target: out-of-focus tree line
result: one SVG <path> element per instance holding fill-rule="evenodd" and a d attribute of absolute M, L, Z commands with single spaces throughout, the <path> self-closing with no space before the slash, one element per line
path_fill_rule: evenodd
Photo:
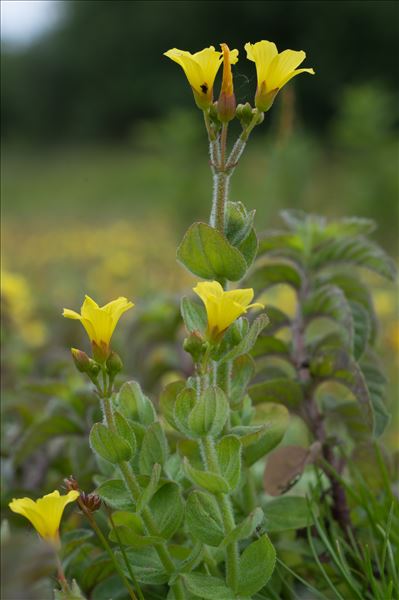
<path fill-rule="evenodd" d="M 265 39 L 276 41 L 279 49 L 304 49 L 307 53 L 306 66 L 315 68 L 318 81 L 304 77 L 296 88 L 298 111 L 310 126 L 321 132 L 330 123 L 340 103 L 342 90 L 349 84 L 373 83 L 395 93 L 397 86 L 399 48 L 398 31 L 399 3 L 387 1 L 185 1 L 70 0 L 61 4 L 62 16 L 57 27 L 30 46 L 20 49 L 2 49 L 2 106 L 3 132 L 7 137 L 33 141 L 98 140 L 123 139 L 129 136 L 139 119 L 166 115 L 177 106 L 192 105 L 191 93 L 179 68 L 161 54 L 172 47 L 196 51 L 206 46 L 227 41 L 232 48 L 239 47 L 241 60 L 234 69 L 237 101 L 252 100 L 256 85 L 254 65 L 245 59 L 244 42 Z"/>

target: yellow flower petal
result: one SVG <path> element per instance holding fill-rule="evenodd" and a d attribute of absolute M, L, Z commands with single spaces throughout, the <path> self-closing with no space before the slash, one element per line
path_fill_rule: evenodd
<path fill-rule="evenodd" d="M 9 504 L 10 509 L 14 512 L 23 516 L 29 520 L 42 538 L 52 542 L 57 542 L 58 538 L 58 532 L 62 515 L 66 505 L 76 500 L 79 496 L 79 492 L 75 490 L 71 490 L 68 494 L 61 496 L 57 490 L 37 500 L 36 502 L 29 498 L 14 499 Z"/>
<path fill-rule="evenodd" d="M 116 326 L 122 314 L 134 306 L 132 302 L 128 301 L 125 297 L 120 297 L 101 307 L 87 295 L 81 308 L 81 315 L 68 309 L 64 309 L 63 315 L 68 318 L 80 319 L 87 333 L 89 338 L 96 350 L 98 359 L 105 360 L 109 353 L 109 344 Z"/>
<path fill-rule="evenodd" d="M 221 285 L 217 281 L 212 282 L 200 282 L 193 289 L 196 294 L 200 297 L 204 304 L 206 309 L 208 322 L 208 337 L 215 339 L 233 323 L 238 317 L 247 312 L 248 308 L 264 308 L 260 303 L 250 304 L 254 294 L 253 288 L 224 291 Z"/>

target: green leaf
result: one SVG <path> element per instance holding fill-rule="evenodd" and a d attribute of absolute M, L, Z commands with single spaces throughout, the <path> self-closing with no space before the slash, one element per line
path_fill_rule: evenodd
<path fill-rule="evenodd" d="M 150 481 L 146 487 L 141 493 L 137 501 L 136 510 L 139 514 L 147 505 L 157 490 L 162 470 L 162 466 L 158 464 L 154 464 L 151 475 Z"/>
<path fill-rule="evenodd" d="M 260 236 L 258 255 L 259 256 L 265 255 L 282 257 L 294 261 L 296 264 L 301 265 L 303 258 L 303 253 L 304 247 L 303 242 L 299 236 L 295 233 L 284 231 L 271 231 Z"/>
<path fill-rule="evenodd" d="M 15 467 L 19 465 L 40 446 L 44 444 L 51 438 L 60 436 L 81 434 L 83 430 L 81 425 L 71 418 L 59 415 L 52 415 L 35 423 L 26 430 L 22 438 L 15 449 L 14 460 Z"/>
<path fill-rule="evenodd" d="M 204 223 L 194 223 L 187 231 L 177 251 L 177 258 L 186 268 L 194 274 L 205 279 L 226 279 L 230 281 L 237 281 L 243 277 L 247 269 L 247 264 L 245 259 L 238 249 L 230 244 L 224 236 L 217 230 Z"/>
<path fill-rule="evenodd" d="M 232 367 L 231 387 L 229 396 L 230 404 L 233 409 L 239 408 L 246 393 L 247 387 L 253 376 L 255 369 L 255 365 L 254 361 L 250 355 L 244 354 L 234 360 Z"/>
<path fill-rule="evenodd" d="M 246 354 L 251 350 L 255 343 L 261 331 L 265 328 L 269 321 L 268 317 L 264 312 L 257 317 L 251 325 L 247 333 L 240 343 L 235 346 L 221 358 L 220 363 L 235 359 L 239 356 Z"/>
<path fill-rule="evenodd" d="M 258 249 L 258 241 L 256 233 L 254 229 L 251 229 L 250 233 L 249 233 L 248 237 L 239 244 L 238 249 L 245 259 L 247 264 L 247 269 L 251 266 L 256 257 Z"/>
<path fill-rule="evenodd" d="M 222 516 L 217 503 L 214 497 L 201 491 L 195 490 L 189 494 L 186 506 L 186 520 L 188 529 L 192 535 L 201 541 L 205 544 L 213 546 L 218 546 L 224 538 L 224 530 Z"/>
<path fill-rule="evenodd" d="M 365 361 L 361 364 L 361 369 L 366 382 L 370 397 L 374 416 L 374 424 L 373 435 L 378 438 L 385 430 L 391 420 L 391 416 L 384 402 L 386 391 L 386 379 L 378 367 L 375 361 L 372 363 Z"/>
<path fill-rule="evenodd" d="M 176 424 L 177 429 L 189 437 L 193 437 L 190 427 L 188 422 L 190 414 L 196 402 L 196 391 L 192 388 L 186 388 L 177 396 L 174 408 L 174 413 L 173 417 Z"/>
<path fill-rule="evenodd" d="M 353 348 L 354 357 L 358 360 L 362 357 L 367 347 L 371 333 L 370 319 L 366 310 L 362 305 L 353 301 L 349 303 L 351 312 L 354 329 Z"/>
<path fill-rule="evenodd" d="M 254 210 L 248 212 L 244 205 L 240 202 L 234 202 L 228 201 L 226 207 L 226 236 L 229 242 L 234 246 L 239 246 L 249 235 L 253 226 L 254 217 L 256 211 Z"/>
<path fill-rule="evenodd" d="M 266 402 L 272 402 L 280 404 L 292 409 L 298 408 L 301 404 L 303 399 L 303 393 L 300 384 L 293 380 L 286 378 L 278 378 L 264 381 L 253 385 L 248 389 L 248 393 L 252 400 L 256 404 Z"/>
<path fill-rule="evenodd" d="M 205 308 L 203 304 L 195 301 L 187 297 L 183 297 L 181 303 L 181 312 L 186 328 L 189 333 L 200 331 L 201 334 L 205 334 L 207 327 L 207 316 Z"/>
<path fill-rule="evenodd" d="M 366 235 L 373 232 L 376 228 L 376 225 L 374 221 L 366 218 L 352 217 L 347 217 L 334 221 L 330 221 L 326 226 L 324 231 L 325 235 L 332 238 L 341 237 L 354 237 L 360 235 Z"/>
<path fill-rule="evenodd" d="M 140 535 L 130 528 L 126 526 L 117 526 L 116 529 L 123 545 L 130 546 L 135 549 L 140 549 L 159 544 L 164 541 L 161 537 L 157 536 L 149 535 Z M 113 535 L 109 538 L 116 543 L 117 539 L 115 533 L 111 532 Z"/>
<path fill-rule="evenodd" d="M 114 600 L 123 600 L 126 595 L 126 591 L 122 581 L 119 575 L 115 575 L 106 579 L 105 581 L 98 583 L 92 591 L 91 596 L 92 600 L 110 600 L 111 597 Z"/>
<path fill-rule="evenodd" d="M 114 413 L 115 425 L 119 435 L 128 443 L 131 449 L 132 456 L 135 454 L 137 446 L 135 433 L 134 429 L 130 422 L 120 412 L 116 411 Z"/>
<path fill-rule="evenodd" d="M 353 342 L 353 328 L 352 313 L 348 302 L 344 294 L 339 288 L 330 285 L 326 285 L 312 292 L 306 300 L 303 307 L 303 313 L 305 318 L 308 323 L 315 318 L 322 317 L 330 319 L 341 326 L 341 330 L 347 341 L 348 348 L 352 348 Z"/>
<path fill-rule="evenodd" d="M 91 430 L 89 439 L 91 448 L 102 458 L 113 464 L 117 464 L 121 462 L 127 461 L 131 458 L 132 454 L 131 446 L 119 435 L 109 429 L 103 423 L 95 423 Z"/>
<path fill-rule="evenodd" d="M 279 532 L 288 530 L 299 529 L 310 526 L 313 522 L 313 518 L 306 498 L 298 496 L 287 496 L 283 497 L 279 497 L 264 503 L 263 508 L 265 519 L 265 528 L 268 533 L 275 532 Z"/>
<path fill-rule="evenodd" d="M 159 489 L 153 496 L 149 504 L 152 515 L 156 524 L 157 530 L 160 536 L 165 539 L 172 537 L 179 527 L 184 516 L 184 506 L 179 487 L 175 482 L 168 482 Z"/>
<path fill-rule="evenodd" d="M 134 510 L 135 506 L 123 480 L 117 479 L 113 479 L 106 481 L 96 488 L 96 492 L 100 497 L 103 500 L 113 508 L 117 510 Z"/>
<path fill-rule="evenodd" d="M 189 480 L 208 491 L 214 493 L 221 492 L 226 494 L 229 490 L 229 485 L 225 478 L 219 474 L 208 471 L 199 470 L 192 467 L 186 457 L 184 459 L 183 464 L 185 473 Z"/>
<path fill-rule="evenodd" d="M 229 406 L 224 392 L 218 387 L 212 385 L 205 390 L 195 404 L 188 418 L 188 427 L 192 433 L 200 437 L 208 435 L 212 437 L 218 436 L 223 429 L 229 413 Z"/>
<path fill-rule="evenodd" d="M 121 388 L 117 397 L 117 406 L 122 415 L 134 421 L 137 421 L 143 425 L 148 425 L 154 422 L 156 418 L 156 414 L 153 406 L 151 402 L 143 393 L 139 384 L 133 380 L 125 383 Z"/>
<path fill-rule="evenodd" d="M 263 510 L 258 507 L 253 511 L 232 531 L 226 536 L 220 546 L 223 547 L 234 542 L 236 542 L 249 537 L 253 534 L 255 530 L 262 522 L 264 518 Z"/>
<path fill-rule="evenodd" d="M 188 591 L 195 595 L 197 597 L 206 600 L 235 600 L 236 596 L 231 589 L 227 587 L 221 579 L 200 573 L 191 573 L 182 575 L 182 578 Z"/>
<path fill-rule="evenodd" d="M 313 377 L 321 382 L 330 380 L 338 382 L 350 389 L 360 404 L 364 421 L 372 432 L 374 429 L 374 417 L 370 395 L 364 378 L 357 364 L 344 349 L 331 347 L 320 350 L 312 359 L 310 363 L 310 371 Z"/>
<path fill-rule="evenodd" d="M 396 278 L 396 269 L 394 261 L 375 243 L 363 237 L 356 238 L 332 239 L 318 247 L 316 252 L 312 252 L 311 263 L 311 267 L 315 269 L 320 269 L 341 264 L 352 265 L 363 267 L 375 272 L 392 281 Z"/>
<path fill-rule="evenodd" d="M 167 583 L 169 576 L 165 571 L 156 551 L 152 546 L 147 548 L 142 548 L 139 550 L 133 550 L 127 549 L 126 552 L 128 559 L 137 580 L 142 583 L 150 585 L 161 585 Z M 126 565 L 123 557 L 119 551 L 115 551 L 115 555 L 125 575 L 129 578 L 130 576 L 126 568 Z"/>
<path fill-rule="evenodd" d="M 166 420 L 174 429 L 178 429 L 175 421 L 174 414 L 174 410 L 176 399 L 178 395 L 185 387 L 185 381 L 180 380 L 169 383 L 161 393 L 159 402 L 160 406 L 161 414 Z"/>
<path fill-rule="evenodd" d="M 223 474 L 223 478 L 227 481 L 231 491 L 236 488 L 239 482 L 241 474 L 241 444 L 239 438 L 233 435 L 229 435 L 222 438 L 218 443 L 216 447 L 220 469 Z"/>
<path fill-rule="evenodd" d="M 256 409 L 254 421 L 259 423 L 259 426 L 248 432 L 244 432 L 244 436 L 240 438 L 243 448 L 243 456 L 246 464 L 248 467 L 267 454 L 281 442 L 288 427 L 289 421 L 289 413 L 286 407 L 270 403 L 257 405 Z M 231 432 L 235 434 L 235 427 Z"/>
<path fill-rule="evenodd" d="M 139 460 L 140 471 L 145 474 L 151 475 L 154 466 L 157 463 L 163 466 L 168 456 L 168 446 L 165 434 L 159 422 L 156 422 L 151 425 L 147 429 L 143 439 L 140 451 Z"/>
<path fill-rule="evenodd" d="M 259 293 L 277 284 L 285 284 L 291 286 L 296 290 L 300 289 L 302 281 L 302 276 L 298 268 L 293 263 L 280 261 L 267 264 L 262 264 L 251 273 L 250 277 L 245 280 L 245 284 L 254 288 L 255 293 Z"/>
<path fill-rule="evenodd" d="M 258 337 L 258 338 L 251 352 L 252 356 L 256 358 L 260 356 L 270 355 L 277 356 L 289 357 L 290 351 L 288 344 L 282 340 L 278 338 L 268 335 L 262 335 Z"/>
<path fill-rule="evenodd" d="M 265 335 L 272 335 L 281 329 L 291 324 L 291 320 L 286 313 L 285 313 L 278 308 L 272 305 L 266 305 L 265 311 L 269 318 L 269 322 L 265 330 Z"/>
<path fill-rule="evenodd" d="M 251 596 L 264 587 L 272 574 L 275 566 L 276 558 L 276 553 L 274 548 L 267 535 L 265 534 L 258 540 L 250 544 L 244 551 L 240 558 L 239 565 L 240 574 L 238 588 L 238 593 L 244 595 Z"/>

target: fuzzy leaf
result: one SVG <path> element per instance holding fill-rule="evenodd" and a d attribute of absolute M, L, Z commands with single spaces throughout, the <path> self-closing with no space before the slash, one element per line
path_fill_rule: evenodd
<path fill-rule="evenodd" d="M 367 310 L 360 304 L 353 301 L 349 303 L 352 316 L 354 330 L 353 345 L 353 353 L 356 360 L 360 359 L 366 350 L 369 340 L 371 332 L 370 321 Z"/>
<path fill-rule="evenodd" d="M 177 258 L 186 268 L 194 274 L 205 279 L 226 279 L 230 281 L 237 281 L 243 277 L 247 269 L 247 263 L 244 257 L 237 248 L 231 245 L 225 237 L 217 230 L 204 223 L 197 222 L 190 226 L 177 250 Z"/>
<path fill-rule="evenodd" d="M 288 344 L 282 340 L 278 338 L 268 335 L 262 335 L 258 337 L 258 338 L 251 352 L 252 356 L 256 358 L 260 356 L 264 356 L 267 355 L 289 357 L 290 350 Z"/>
<path fill-rule="evenodd" d="M 264 312 L 257 317 L 251 325 L 247 333 L 240 343 L 235 346 L 221 358 L 220 362 L 222 363 L 236 358 L 241 355 L 246 354 L 251 350 L 255 343 L 261 331 L 265 328 L 269 321 L 268 317 Z"/>
<path fill-rule="evenodd" d="M 225 583 L 221 579 L 200 573 L 194 572 L 182 576 L 182 578 L 188 591 L 195 595 L 197 597 L 206 600 L 235 600 L 236 596 L 230 588 L 226 587 Z"/>
<path fill-rule="evenodd" d="M 230 403 L 233 409 L 239 407 L 246 393 L 247 387 L 255 371 L 255 365 L 254 361 L 250 355 L 244 354 L 234 360 L 232 367 L 232 373 L 230 395 Z"/>
<path fill-rule="evenodd" d="M 218 436 L 222 430 L 229 414 L 229 406 L 224 392 L 218 386 L 209 386 L 201 395 L 194 406 L 188 418 L 188 426 L 192 434 L 200 437 L 208 435 L 212 437 Z"/>
<path fill-rule="evenodd" d="M 265 534 L 258 540 L 250 544 L 244 551 L 240 558 L 239 565 L 239 569 L 240 573 L 238 587 L 238 593 L 244 595 L 251 596 L 264 587 L 272 574 L 275 566 L 276 558 L 276 553 L 274 548 L 267 535 Z"/>
<path fill-rule="evenodd" d="M 133 421 L 137 421 L 143 425 L 148 425 L 154 422 L 156 418 L 156 414 L 152 403 L 143 393 L 139 384 L 133 380 L 125 383 L 121 388 L 117 396 L 117 406 L 119 410 L 124 416 Z"/>
<path fill-rule="evenodd" d="M 290 408 L 298 408 L 302 402 L 303 396 L 302 389 L 299 383 L 293 380 L 286 378 L 267 380 L 253 385 L 248 389 L 248 393 L 254 403 L 272 402 L 284 405 Z"/>
<path fill-rule="evenodd" d="M 354 334 L 353 329 L 352 313 L 348 302 L 343 292 L 338 288 L 330 285 L 326 285 L 314 291 L 307 299 L 304 304 L 303 310 L 304 316 L 308 322 L 315 318 L 322 317 L 330 319 L 341 326 L 342 332 L 346 339 L 348 347 L 352 348 Z"/>
<path fill-rule="evenodd" d="M 229 544 L 250 537 L 263 520 L 264 518 L 263 510 L 258 507 L 253 511 L 236 527 L 225 538 L 220 546 L 224 547 Z"/>
<path fill-rule="evenodd" d="M 103 500 L 113 508 L 117 510 L 131 510 L 135 509 L 135 506 L 123 480 L 119 479 L 112 479 L 107 481 L 106 481 L 96 488 L 96 492 L 100 497 Z"/>
<path fill-rule="evenodd" d="M 335 238 L 325 243 L 318 248 L 317 251 L 312 253 L 311 267 L 315 269 L 322 269 L 340 264 L 353 265 L 366 268 L 377 273 L 386 278 L 393 281 L 396 275 L 396 269 L 394 261 L 375 243 L 363 237 L 355 238 Z"/>
<path fill-rule="evenodd" d="M 310 526 L 313 522 L 312 514 L 309 510 L 308 502 L 306 498 L 297 496 L 286 496 L 273 499 L 264 503 L 263 509 L 265 520 L 265 528 L 268 533 L 273 532 L 277 532 L 302 528 Z"/>
<path fill-rule="evenodd" d="M 183 464 L 186 475 L 193 483 L 212 493 L 221 492 L 226 494 L 229 490 L 229 485 L 225 478 L 219 474 L 208 471 L 203 471 L 192 467 L 187 459 L 185 457 Z"/>
<path fill-rule="evenodd" d="M 254 288 L 255 293 L 259 293 L 277 284 L 288 284 L 296 290 L 300 290 L 302 277 L 298 269 L 293 263 L 280 261 L 267 264 L 263 264 L 253 271 L 249 277 L 245 281 L 246 285 Z"/>
<path fill-rule="evenodd" d="M 375 362 L 371 363 L 365 361 L 361 366 L 362 372 L 366 382 L 370 397 L 374 416 L 374 426 L 373 433 L 375 437 L 379 437 L 385 430 L 391 419 L 390 414 L 384 402 L 386 389 L 386 379 Z"/>
<path fill-rule="evenodd" d="M 190 333 L 198 331 L 202 334 L 204 334 L 207 328 L 207 316 L 205 308 L 203 304 L 195 301 L 187 297 L 183 297 L 181 303 L 181 312 L 184 323 L 187 330 Z"/>
<path fill-rule="evenodd" d="M 168 455 L 168 446 L 165 434 L 159 422 L 156 422 L 151 425 L 147 429 L 142 442 L 139 458 L 139 463 L 141 472 L 148 475 L 151 475 L 153 467 L 156 463 L 164 465 Z"/>
<path fill-rule="evenodd" d="M 184 515 L 184 506 L 179 487 L 175 482 L 168 482 L 159 489 L 153 496 L 149 504 L 152 514 L 156 524 L 159 535 L 168 540 L 176 532 L 180 525 Z"/>
<path fill-rule="evenodd" d="M 178 429 L 175 421 L 174 414 L 174 410 L 176 399 L 178 395 L 185 387 L 185 381 L 180 380 L 169 383 L 161 393 L 159 402 L 160 406 L 161 414 L 165 419 L 174 429 Z"/>
<path fill-rule="evenodd" d="M 154 464 L 152 471 L 150 480 L 147 486 L 141 493 L 137 501 L 136 510 L 139 514 L 147 505 L 157 490 L 162 470 L 162 466 L 158 464 Z"/>
<path fill-rule="evenodd" d="M 177 429 L 187 436 L 192 437 L 191 430 L 188 423 L 190 414 L 196 403 L 196 391 L 192 388 L 184 388 L 178 395 L 175 403 L 173 416 Z"/>
<path fill-rule="evenodd" d="M 90 445 L 95 452 L 102 458 L 113 464 L 116 464 L 130 459 L 132 455 L 131 446 L 119 435 L 110 430 L 103 423 L 95 423 L 92 428 L 90 434 Z"/>
<path fill-rule="evenodd" d="M 169 576 L 165 571 L 156 551 L 153 547 L 149 547 L 136 550 L 125 549 L 125 551 L 129 562 L 132 566 L 133 571 L 138 581 L 145 584 L 154 585 L 161 585 L 167 583 Z M 123 571 L 128 578 L 129 576 L 124 559 L 120 552 L 116 550 L 115 555 Z"/>
<path fill-rule="evenodd" d="M 256 257 L 258 248 L 258 241 L 256 233 L 254 229 L 251 229 L 248 237 L 239 244 L 238 249 L 245 259 L 247 264 L 247 269 L 251 266 Z"/>
<path fill-rule="evenodd" d="M 233 435 L 229 435 L 222 438 L 217 445 L 216 448 L 221 472 L 224 478 L 228 483 L 231 490 L 233 490 L 239 483 L 241 472 L 241 444 L 239 438 Z"/>
<path fill-rule="evenodd" d="M 218 546 L 224 538 L 224 530 L 222 516 L 215 498 L 210 494 L 195 490 L 191 492 L 187 500 L 186 509 L 186 518 L 188 529 L 194 536 L 205 544 L 213 546 Z"/>
<path fill-rule="evenodd" d="M 114 413 L 115 425 L 119 435 L 128 443 L 131 449 L 132 456 L 135 454 L 137 446 L 135 433 L 133 427 L 127 418 L 125 418 L 120 412 L 116 411 Z"/>
<path fill-rule="evenodd" d="M 233 246 L 237 246 L 247 238 L 252 228 L 255 214 L 255 210 L 248 212 L 245 207 L 241 202 L 228 202 L 226 208 L 226 236 L 228 240 Z"/>
<path fill-rule="evenodd" d="M 272 450 L 281 442 L 287 429 L 289 421 L 289 413 L 285 406 L 269 403 L 256 405 L 254 423 L 258 423 L 258 427 L 255 426 L 254 430 L 246 433 L 240 438 L 243 448 L 243 455 L 246 465 L 249 466 L 253 464 Z M 231 432 L 235 434 L 235 427 Z"/>

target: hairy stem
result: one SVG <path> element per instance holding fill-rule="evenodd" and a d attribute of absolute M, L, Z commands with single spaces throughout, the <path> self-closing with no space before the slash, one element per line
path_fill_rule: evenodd
<path fill-rule="evenodd" d="M 127 489 L 134 503 L 136 503 L 141 492 L 141 488 L 129 463 L 124 461 L 118 465 Z M 175 566 L 165 543 L 153 545 L 166 572 L 171 575 L 175 573 Z M 147 531 L 151 535 L 160 536 L 151 512 L 149 508 L 145 507 L 141 513 L 142 518 Z M 110 429 L 115 431 L 115 426 L 111 402 L 109 397 L 103 399 L 103 405 L 104 413 L 107 424 Z M 185 600 L 185 593 L 183 585 L 180 579 L 177 579 L 175 583 L 171 586 L 174 592 L 175 600 Z"/>
<path fill-rule="evenodd" d="M 239 556 L 237 543 L 233 542 L 226 546 L 226 582 L 235 592 L 238 586 L 239 566 Z M 230 499 L 227 494 L 217 493 L 215 497 L 221 511 L 225 533 L 226 535 L 232 531 L 235 527 L 235 523 L 233 511 Z M 205 467 L 214 472 L 220 474 L 219 464 L 213 439 L 207 435 L 200 443 L 201 447 L 201 455 L 204 457 Z"/>

